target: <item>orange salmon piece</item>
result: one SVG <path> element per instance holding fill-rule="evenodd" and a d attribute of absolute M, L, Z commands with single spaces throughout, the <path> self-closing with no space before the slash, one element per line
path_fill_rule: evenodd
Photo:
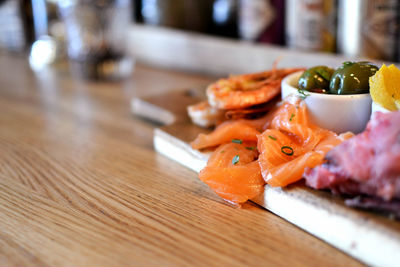
<path fill-rule="evenodd" d="M 276 106 L 269 112 L 261 118 L 252 120 L 248 119 L 243 119 L 227 121 L 223 123 L 216 127 L 216 129 L 209 134 L 199 134 L 195 140 L 191 142 L 192 148 L 198 150 L 206 148 L 214 147 L 222 144 L 231 142 L 233 138 L 234 139 L 239 139 L 245 141 L 250 141 L 257 142 L 258 138 L 257 137 L 262 131 L 270 127 L 276 114 L 280 113 L 284 106 Z"/>
<path fill-rule="evenodd" d="M 239 139 L 245 141 L 257 141 L 257 135 L 261 133 L 252 126 L 241 120 L 237 121 L 231 121 L 225 122 L 218 126 L 214 131 L 209 134 L 199 134 L 197 138 L 191 143 L 192 148 L 196 149 L 200 149 L 217 146 L 218 145 L 231 142 L 234 139 Z"/>
<path fill-rule="evenodd" d="M 238 204 L 246 202 L 249 199 L 253 198 L 263 192 L 265 183 L 261 175 L 260 167 L 256 159 L 257 159 L 258 153 L 255 147 L 255 143 L 244 143 L 242 144 L 228 143 L 217 148 L 210 157 L 206 167 L 199 173 L 199 178 L 221 197 L 232 204 Z"/>
<path fill-rule="evenodd" d="M 280 186 L 282 187 L 300 180 L 306 168 L 312 168 L 322 163 L 325 155 L 330 149 L 339 144 L 345 139 L 351 138 L 352 134 L 348 133 L 339 136 L 333 132 L 318 127 L 310 123 L 308 117 L 305 103 L 297 101 L 293 103 L 287 102 L 283 103 L 282 107 L 274 118 L 271 124 L 271 129 L 266 130 L 259 136 L 258 143 L 258 149 L 261 153 L 258 160 L 264 180 L 270 185 L 274 187 Z"/>
<path fill-rule="evenodd" d="M 312 151 L 321 139 L 321 134 L 312 134 L 303 143 L 299 143 L 296 137 L 287 134 L 275 129 L 267 130 L 260 136 L 258 147 L 261 152 L 258 160 L 261 168 L 264 180 L 271 186 L 285 186 L 296 181 L 301 179 L 305 167 L 312 167 L 317 165 L 321 162 L 323 155 Z"/>
<path fill-rule="evenodd" d="M 269 171 L 264 178 L 270 186 L 275 187 L 283 187 L 295 182 L 301 179 L 303 174 L 306 167 L 312 168 L 322 163 L 323 159 L 322 155 L 313 151 L 310 151 L 294 159 L 283 164 L 269 169 Z"/>
<path fill-rule="evenodd" d="M 209 159 L 207 163 L 208 166 L 221 167 L 230 167 L 235 165 L 237 166 L 249 163 L 257 159 L 259 154 L 255 142 L 244 142 L 241 144 L 231 142 L 231 143 L 224 144 L 220 146 L 211 154 Z M 239 156 L 239 160 L 234 164 L 232 164 L 232 161 L 235 156 Z"/>

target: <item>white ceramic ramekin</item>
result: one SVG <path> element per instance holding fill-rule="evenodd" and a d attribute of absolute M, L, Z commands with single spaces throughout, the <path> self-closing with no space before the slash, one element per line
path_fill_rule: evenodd
<path fill-rule="evenodd" d="M 323 128 L 339 133 L 350 131 L 354 133 L 359 133 L 363 131 L 371 115 L 371 107 L 372 101 L 369 93 L 367 94 L 338 95 L 315 93 L 304 91 L 307 96 L 306 96 L 304 100 L 307 106 L 312 124 L 313 123 Z M 297 84 L 300 77 L 303 72 L 301 71 L 287 76 L 282 82 L 282 99 L 290 95 L 302 95 L 297 88 Z"/>

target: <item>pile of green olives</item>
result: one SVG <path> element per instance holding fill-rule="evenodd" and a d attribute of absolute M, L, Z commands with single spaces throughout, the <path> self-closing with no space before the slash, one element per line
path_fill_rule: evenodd
<path fill-rule="evenodd" d="M 340 67 L 335 70 L 326 66 L 316 66 L 308 69 L 300 76 L 298 83 L 298 89 L 304 90 L 312 92 L 334 94 L 342 95 L 343 94 L 356 94 L 369 93 L 369 77 L 373 76 L 378 71 L 378 67 L 368 62 L 344 62 Z"/>

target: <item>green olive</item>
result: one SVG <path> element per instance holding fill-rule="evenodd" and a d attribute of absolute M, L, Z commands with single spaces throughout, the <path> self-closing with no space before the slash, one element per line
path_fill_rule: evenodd
<path fill-rule="evenodd" d="M 369 93 L 369 77 L 373 76 L 378 70 L 378 67 L 368 62 L 344 62 L 342 66 L 337 69 L 333 74 L 331 80 L 329 88 L 329 93 L 334 94 L 354 94 Z"/>
<path fill-rule="evenodd" d="M 313 92 L 325 92 L 329 89 L 329 85 L 331 77 L 334 71 L 334 70 L 326 66 L 316 66 L 306 70 L 301 76 L 299 79 L 298 84 L 298 88 L 302 90 L 305 90 Z"/>

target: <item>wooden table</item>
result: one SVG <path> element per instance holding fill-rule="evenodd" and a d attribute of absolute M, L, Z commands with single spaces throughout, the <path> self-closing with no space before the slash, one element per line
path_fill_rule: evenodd
<path fill-rule="evenodd" d="M 160 93 L 172 89 L 205 85 L 213 78 L 153 68 L 139 65 L 130 79 L 119 83 L 100 83 L 80 81 L 72 78 L 67 71 L 54 69 L 36 74 L 30 70 L 25 58 L 1 54 L 0 59 L 0 265 L 88 266 L 103 265 L 167 266 L 210 265 L 256 266 L 273 264 L 282 266 L 313 265 L 325 266 L 329 265 L 356 266 L 360 263 L 267 211 L 251 203 L 240 209 L 229 206 L 198 180 L 195 173 L 156 153 L 152 145 L 152 133 L 156 125 L 131 115 L 129 103 L 132 97 Z"/>

